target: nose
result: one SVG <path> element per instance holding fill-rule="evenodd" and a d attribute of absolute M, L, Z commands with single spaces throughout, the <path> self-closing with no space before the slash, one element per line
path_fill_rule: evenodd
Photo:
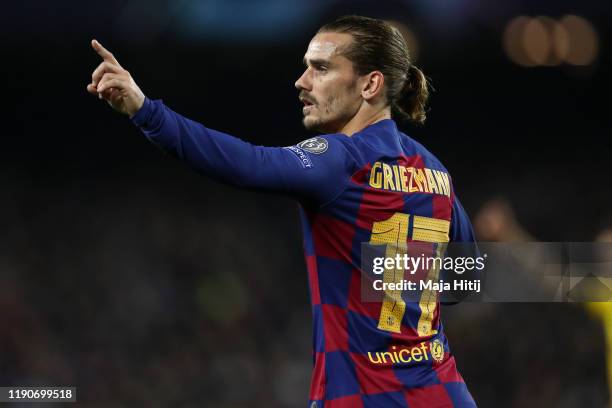
<path fill-rule="evenodd" d="M 311 89 L 311 83 L 308 72 L 309 72 L 309 69 L 305 69 L 303 73 L 298 79 L 295 83 L 295 87 L 299 90 L 305 90 L 310 91 Z"/>

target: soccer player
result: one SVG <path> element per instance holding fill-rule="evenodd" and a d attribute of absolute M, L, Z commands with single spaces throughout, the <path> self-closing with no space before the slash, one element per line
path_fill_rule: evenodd
<path fill-rule="evenodd" d="M 404 118 L 420 124 L 425 121 L 428 84 L 424 74 L 412 63 L 407 45 L 399 32 L 385 21 L 357 16 L 345 16 L 320 28 L 310 42 L 304 57 L 305 70 L 295 83 L 303 109 L 303 125 L 322 134 L 292 146 L 282 147 L 256 146 L 224 133 L 210 129 L 171 110 L 160 101 L 147 98 L 110 52 L 94 39 L 91 45 L 104 61 L 95 70 L 87 90 L 105 100 L 116 110 L 129 116 L 149 140 L 188 163 L 200 172 L 233 185 L 279 193 L 293 197 L 299 202 L 314 324 L 313 368 L 309 406 L 315 408 L 402 407 L 474 407 L 475 403 L 457 369 L 440 321 L 439 303 L 436 294 L 425 290 L 418 301 L 405 301 L 393 294 L 386 294 L 382 302 L 364 302 L 361 297 L 361 243 L 407 245 L 418 241 L 443 245 L 450 241 L 474 241 L 471 224 L 456 196 L 448 172 L 432 153 L 398 129 L 394 120 Z"/>

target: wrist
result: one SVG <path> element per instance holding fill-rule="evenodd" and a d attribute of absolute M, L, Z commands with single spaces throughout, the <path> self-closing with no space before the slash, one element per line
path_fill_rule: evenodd
<path fill-rule="evenodd" d="M 144 106 L 146 98 L 145 95 L 141 94 L 136 102 L 136 103 L 133 109 L 130 109 L 127 113 L 130 119 L 133 119 Z"/>
<path fill-rule="evenodd" d="M 145 96 L 141 107 L 130 117 L 133 123 L 140 127 L 146 127 L 150 117 L 154 109 L 154 105 L 153 101 L 146 97 Z"/>

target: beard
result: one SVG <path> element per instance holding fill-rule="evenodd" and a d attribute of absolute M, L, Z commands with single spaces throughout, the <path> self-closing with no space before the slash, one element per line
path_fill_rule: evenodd
<path fill-rule="evenodd" d="M 356 79 L 339 93 L 328 96 L 325 100 L 319 101 L 316 99 L 306 98 L 314 103 L 308 113 L 304 115 L 302 122 L 305 128 L 310 131 L 315 131 L 327 134 L 340 132 L 344 127 L 354 116 L 358 109 L 358 105 L 349 103 L 357 89 L 357 81 Z M 306 96 L 304 93 L 299 96 Z"/>
<path fill-rule="evenodd" d="M 322 103 L 313 104 L 313 108 L 303 117 L 303 124 L 306 129 L 310 131 L 315 131 L 328 134 L 329 133 L 337 133 L 348 121 L 346 116 L 350 117 L 340 104 L 338 96 L 331 95 Z"/>
<path fill-rule="evenodd" d="M 306 130 L 313 131 L 321 131 L 322 121 L 319 117 L 316 117 L 311 113 L 304 116 L 302 122 Z"/>

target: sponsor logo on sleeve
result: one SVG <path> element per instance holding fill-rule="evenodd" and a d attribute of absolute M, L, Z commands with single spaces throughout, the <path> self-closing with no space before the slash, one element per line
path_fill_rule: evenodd
<path fill-rule="evenodd" d="M 328 148 L 328 142 L 325 138 L 321 137 L 315 137 L 303 141 L 298 144 L 297 147 L 314 154 L 320 154 L 325 152 Z"/>

